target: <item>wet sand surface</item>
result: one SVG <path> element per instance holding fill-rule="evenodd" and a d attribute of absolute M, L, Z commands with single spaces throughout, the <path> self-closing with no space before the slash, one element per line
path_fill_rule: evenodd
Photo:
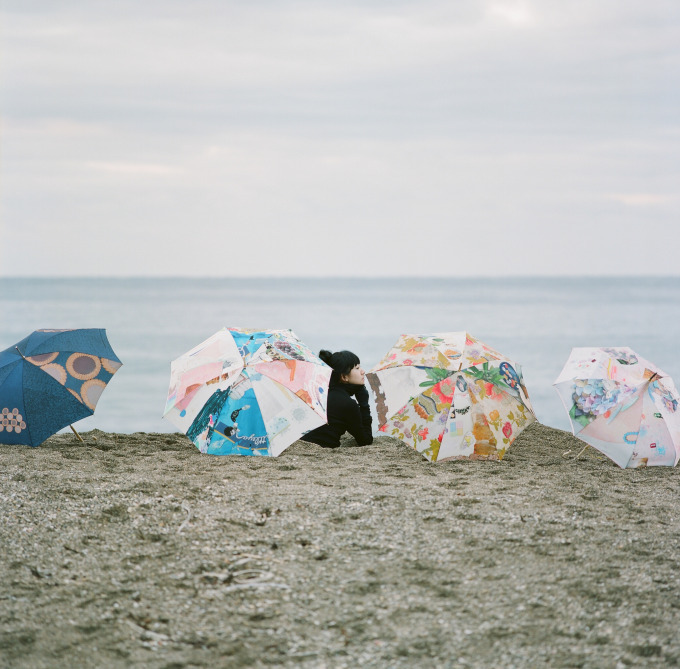
<path fill-rule="evenodd" d="M 455 667 L 663 667 L 680 665 L 680 474 L 673 468 L 623 470 L 590 448 L 576 459 L 584 444 L 567 433 L 534 423 L 515 441 L 503 461 L 429 462 L 397 440 L 380 436 L 371 447 L 326 449 L 298 441 L 278 458 L 213 457 L 200 454 L 184 435 L 84 433 L 84 445 L 69 433 L 52 437 L 39 448 L 0 446 L 0 667 Z"/>

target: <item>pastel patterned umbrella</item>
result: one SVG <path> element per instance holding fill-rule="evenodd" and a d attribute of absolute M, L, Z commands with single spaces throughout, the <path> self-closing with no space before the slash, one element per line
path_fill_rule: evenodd
<path fill-rule="evenodd" d="M 574 348 L 554 385 L 569 415 L 574 435 L 603 453 L 622 468 L 661 465 L 675 466 L 680 458 L 680 396 L 672 380 L 666 373 L 627 347 L 595 348 Z"/>
<path fill-rule="evenodd" d="M 519 365 L 465 332 L 451 332 L 435 334 L 404 334 L 380 362 L 366 375 L 375 394 L 380 431 L 405 441 L 432 462 L 453 459 L 500 459 L 519 433 L 535 419 Z"/>
<path fill-rule="evenodd" d="M 236 328 L 225 328 L 172 362 L 170 386 L 164 416 L 184 432 L 202 453 L 277 456 L 291 444 L 309 431 L 325 423 L 328 387 L 332 370 L 322 361 L 290 330 L 256 330 Z"/>
<path fill-rule="evenodd" d="M 71 329 L 67 330 L 37 330 L 18 343 L 0 352 L 0 443 L 37 446 L 54 433 L 78 420 L 93 414 L 103 390 L 122 364 L 111 348 L 104 329 Z"/>

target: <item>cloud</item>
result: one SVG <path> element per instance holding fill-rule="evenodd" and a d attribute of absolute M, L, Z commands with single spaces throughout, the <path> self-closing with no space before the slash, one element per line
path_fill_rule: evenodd
<path fill-rule="evenodd" d="M 42 253 L 41 272 L 134 273 L 352 273 L 352 258 L 370 274 L 586 272 L 598 262 L 594 249 L 616 236 L 632 235 L 640 225 L 667 226 L 680 212 L 676 191 L 680 145 L 680 91 L 673 84 L 680 69 L 680 6 L 673 2 L 483 0 L 403 2 L 184 2 L 179 0 L 107 3 L 97 1 L 27 2 L 3 6 L 4 35 L 1 190 L 3 238 L 30 233 L 33 253 Z M 29 265 L 5 247 L 0 249 L 0 274 L 24 273 Z M 107 257 L 78 251 L 95 224 Z M 601 272 L 621 271 L 610 253 Z M 680 244 L 673 225 L 667 250 Z M 54 254 L 64 236 L 75 241 Z M 580 246 L 569 260 L 563 248 Z M 304 247 L 306 260 L 293 261 Z"/>
<path fill-rule="evenodd" d="M 606 197 L 611 200 L 618 202 L 626 206 L 635 207 L 653 207 L 673 203 L 678 197 L 671 195 L 665 195 L 646 193 L 627 193 L 625 194 L 611 194 Z"/>
<path fill-rule="evenodd" d="M 528 2 L 515 2 L 495 2 L 490 4 L 487 8 L 487 15 L 493 18 L 499 18 L 508 23 L 514 26 L 521 27 L 534 26 L 537 22 L 537 17 Z"/>
<path fill-rule="evenodd" d="M 131 163 L 89 161 L 85 163 L 85 168 L 93 170 L 131 176 L 160 176 L 175 175 L 181 172 L 178 168 L 169 165 L 153 164 Z"/>

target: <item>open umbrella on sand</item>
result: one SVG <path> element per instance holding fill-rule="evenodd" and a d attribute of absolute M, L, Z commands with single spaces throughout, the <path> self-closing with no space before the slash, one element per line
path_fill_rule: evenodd
<path fill-rule="evenodd" d="M 225 328 L 172 362 L 170 386 L 164 416 L 188 435 L 201 452 L 222 455 L 231 454 L 277 456 L 291 444 L 309 431 L 325 423 L 328 386 L 332 370 L 303 344 L 291 330 L 256 330 L 236 328 Z"/>
<path fill-rule="evenodd" d="M 380 430 L 409 444 L 431 461 L 451 459 L 500 459 L 519 433 L 535 419 L 519 366 L 503 355 L 464 332 L 434 334 L 405 334 L 366 376 L 375 394 Z"/>
<path fill-rule="evenodd" d="M 122 364 L 113 351 L 103 329 L 72 329 L 68 330 L 37 330 L 24 339 L 0 353 L 0 443 L 37 446 L 54 433 L 76 421 L 93 414 L 98 401 L 105 387 Z"/>
<path fill-rule="evenodd" d="M 680 396 L 671 378 L 663 371 L 627 347 L 610 348 L 574 348 L 554 385 L 569 415 L 574 435 L 603 453 L 622 468 L 659 465 L 675 466 L 680 458 Z"/>

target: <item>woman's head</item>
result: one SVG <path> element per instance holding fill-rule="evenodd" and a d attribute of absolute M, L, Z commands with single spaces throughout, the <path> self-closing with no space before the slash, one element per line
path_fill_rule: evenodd
<path fill-rule="evenodd" d="M 331 379 L 331 383 L 340 383 L 363 384 L 365 373 L 361 368 L 358 356 L 350 351 L 340 351 L 333 353 L 327 350 L 321 350 L 319 356 L 323 362 L 327 364 L 334 370 Z"/>

